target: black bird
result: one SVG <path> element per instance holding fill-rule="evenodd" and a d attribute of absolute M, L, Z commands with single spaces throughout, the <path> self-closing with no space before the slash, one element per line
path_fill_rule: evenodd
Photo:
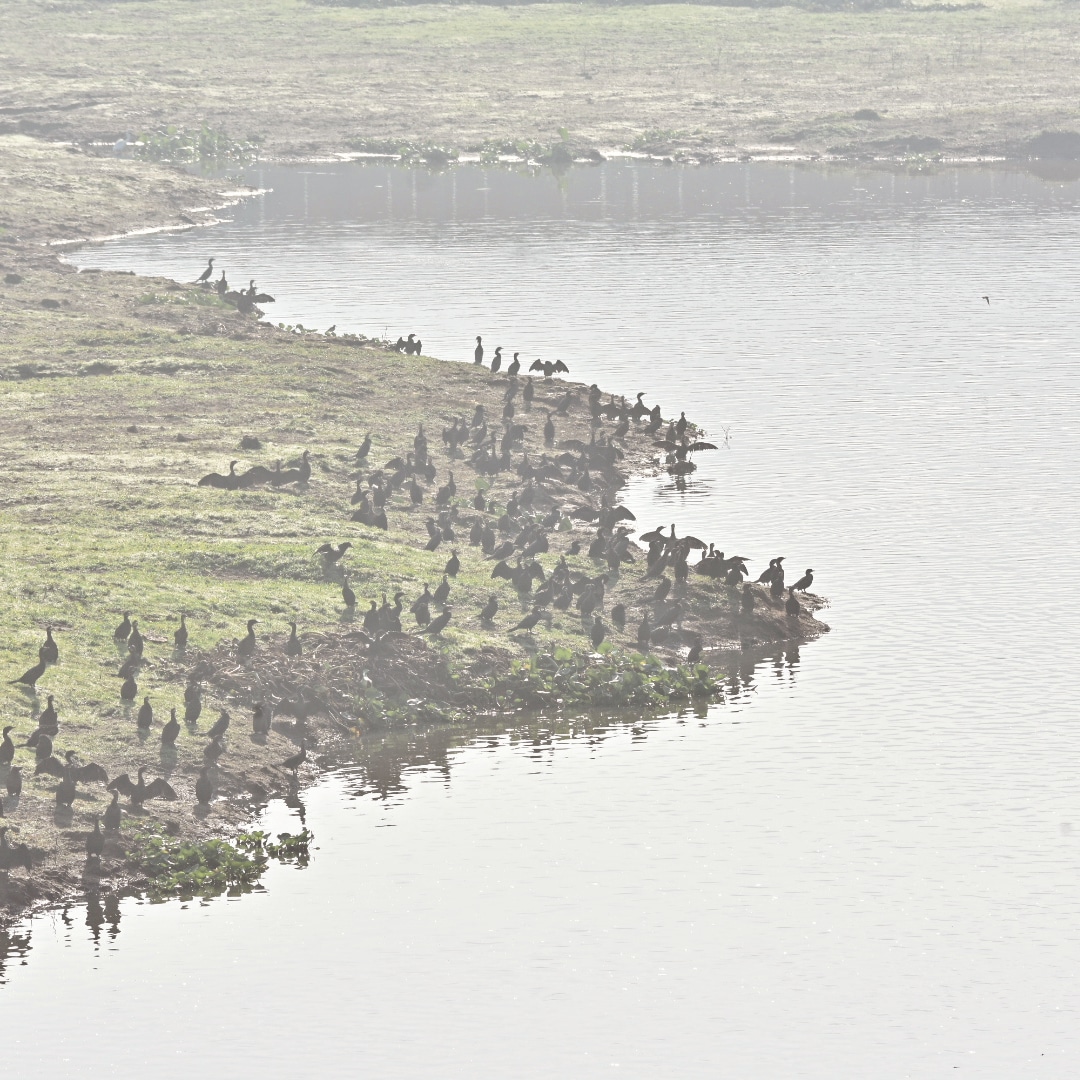
<path fill-rule="evenodd" d="M 14 727 L 9 725 L 3 729 L 2 738 L 2 742 L 0 742 L 0 765 L 10 765 L 13 760 L 15 751 L 15 745 L 9 736 Z"/>
<path fill-rule="evenodd" d="M 161 742 L 163 746 L 174 746 L 175 742 L 180 730 L 180 725 L 176 716 L 176 708 L 170 709 L 170 720 L 164 725 L 161 736 Z"/>
<path fill-rule="evenodd" d="M 548 411 L 546 422 L 544 426 L 544 442 L 546 447 L 554 447 L 556 438 L 556 430 L 553 422 L 551 413 Z"/>
<path fill-rule="evenodd" d="M 212 800 L 214 793 L 214 786 L 208 775 L 209 767 L 203 767 L 195 784 L 195 792 L 196 800 L 199 805 L 208 805 Z"/>
<path fill-rule="evenodd" d="M 671 588 L 671 581 L 664 576 L 655 589 L 652 599 L 653 604 L 658 604 L 664 601 L 667 597 Z"/>
<path fill-rule="evenodd" d="M 188 639 L 188 631 L 186 625 L 186 618 L 184 613 L 180 614 L 180 625 L 174 633 L 174 643 L 177 649 L 185 649 Z"/>
<path fill-rule="evenodd" d="M 212 726 L 207 733 L 207 737 L 212 740 L 218 739 L 223 736 L 230 726 L 231 719 L 227 711 L 222 709 L 218 720 Z"/>
<path fill-rule="evenodd" d="M 613 625 L 621 632 L 625 626 L 626 612 L 625 605 L 620 603 L 613 607 L 610 614 Z"/>
<path fill-rule="evenodd" d="M 95 859 L 100 859 L 104 849 L 105 838 L 101 830 L 101 820 L 99 816 L 95 816 L 94 821 L 94 829 L 92 833 L 88 834 L 86 841 L 86 847 L 87 855 Z"/>
<path fill-rule="evenodd" d="M 279 767 L 288 769 L 296 773 L 299 768 L 307 759 L 307 752 L 305 743 L 301 742 L 301 748 L 298 752 L 281 762 Z"/>
<path fill-rule="evenodd" d="M 35 749 L 35 759 L 38 764 L 52 756 L 53 745 L 52 740 L 49 736 L 41 735 L 36 744 Z"/>
<path fill-rule="evenodd" d="M 369 431 L 366 435 L 356 454 L 356 459 L 357 463 L 364 461 L 368 456 L 372 443 L 371 434 Z"/>
<path fill-rule="evenodd" d="M 213 268 L 214 258 L 210 258 L 207 267 L 195 281 L 196 284 L 201 284 L 210 280 L 213 273 Z"/>
<path fill-rule="evenodd" d="M 251 657 L 254 651 L 256 643 L 254 628 L 259 620 L 251 619 L 247 623 L 247 635 L 238 642 L 237 649 L 237 655 L 239 659 L 245 660 Z"/>
<path fill-rule="evenodd" d="M 327 564 L 333 564 L 340 560 L 353 545 L 351 542 L 344 542 L 337 546 L 327 542 L 316 549 L 316 553 L 321 554 Z"/>
<path fill-rule="evenodd" d="M 214 737 L 204 748 L 203 755 L 209 766 L 214 766 L 226 750 L 220 741 L 220 737 Z"/>
<path fill-rule="evenodd" d="M 114 637 L 115 641 L 126 642 L 131 632 L 132 625 L 130 619 L 130 612 L 125 611 L 123 620 L 117 627 L 114 632 Z"/>
<path fill-rule="evenodd" d="M 47 704 L 45 709 L 41 713 L 38 718 L 38 732 L 45 735 L 54 736 L 58 733 L 58 715 L 54 705 L 54 695 L 47 695 Z M 27 745 L 33 745 L 33 741 L 28 741 Z"/>
<path fill-rule="evenodd" d="M 481 336 L 477 335 L 476 340 L 477 344 L 474 353 L 474 365 L 482 365 L 484 353 Z"/>
<path fill-rule="evenodd" d="M 437 636 L 444 630 L 449 623 L 452 615 L 452 608 L 446 607 L 444 611 L 436 618 L 431 621 L 427 626 L 416 632 L 423 635 Z"/>
<path fill-rule="evenodd" d="M 128 640 L 129 651 L 140 657 L 142 656 L 144 649 L 144 639 L 139 630 L 137 620 L 133 620 L 131 630 Z"/>
<path fill-rule="evenodd" d="M 803 610 L 796 597 L 794 591 L 794 586 L 789 591 L 789 596 L 785 603 L 785 610 L 787 615 L 793 617 L 797 617 L 801 614 Z"/>
<path fill-rule="evenodd" d="M 443 580 L 432 595 L 434 602 L 440 605 L 444 605 L 450 593 L 450 586 L 446 575 L 444 574 Z"/>
<path fill-rule="evenodd" d="M 53 664 L 57 662 L 58 658 L 58 647 L 52 636 L 52 626 L 46 627 L 46 637 L 45 642 L 39 647 L 39 660 L 47 664 Z"/>
<path fill-rule="evenodd" d="M 749 582 L 744 585 L 741 601 L 741 609 L 744 614 L 751 614 L 755 606 L 755 599 L 752 586 Z"/>
<path fill-rule="evenodd" d="M 202 708 L 201 687 L 197 682 L 189 682 L 185 690 L 185 714 L 184 719 L 186 724 L 195 725 L 201 713 Z"/>
<path fill-rule="evenodd" d="M 254 704 L 252 719 L 252 725 L 253 733 L 259 735 L 264 735 L 269 733 L 270 729 L 270 712 L 265 707 L 262 702 Z"/>
<path fill-rule="evenodd" d="M 355 608 L 356 598 L 354 591 L 349 587 L 347 575 L 342 585 L 342 595 L 345 606 L 351 611 Z"/>
<path fill-rule="evenodd" d="M 136 653 L 129 650 L 128 655 L 124 662 L 118 670 L 118 676 L 125 679 L 137 672 L 143 663 L 142 657 Z"/>
<path fill-rule="evenodd" d="M 492 594 L 487 602 L 480 612 L 480 619 L 483 624 L 491 624 L 499 608 L 499 603 L 496 595 Z"/>
<path fill-rule="evenodd" d="M 453 550 L 451 557 L 447 562 L 444 569 L 444 574 L 449 576 L 456 577 L 460 569 L 460 560 L 457 552 Z"/>
<path fill-rule="evenodd" d="M 690 648 L 686 657 L 687 663 L 695 664 L 700 661 L 703 647 L 700 638 Z"/>
<path fill-rule="evenodd" d="M 514 626 L 507 632 L 512 633 L 520 631 L 531 631 L 541 620 L 545 618 L 545 612 L 540 609 L 534 609 Z"/>
<path fill-rule="evenodd" d="M 120 696 L 123 701 L 134 701 L 138 693 L 138 689 L 134 674 L 129 674 L 122 685 L 120 692 Z"/>
<path fill-rule="evenodd" d="M 302 645 L 297 635 L 297 624 L 294 622 L 290 622 L 291 634 L 284 647 L 284 652 L 290 657 L 302 655 L 303 649 Z"/>
<path fill-rule="evenodd" d="M 7 792 L 9 796 L 14 797 L 21 796 L 22 784 L 21 768 L 12 766 L 8 773 L 6 781 Z"/>
<path fill-rule="evenodd" d="M 813 569 L 807 569 L 803 577 L 790 587 L 790 592 L 799 591 L 807 591 L 813 583 Z"/>
<path fill-rule="evenodd" d="M 207 474 L 198 481 L 198 486 L 208 486 L 220 489 L 234 490 L 239 486 L 240 478 L 236 475 L 235 470 L 238 460 L 231 460 L 229 466 L 229 472 L 224 475 L 214 472 Z"/>
<path fill-rule="evenodd" d="M 47 665 L 44 661 L 40 661 L 27 671 L 18 679 L 12 680 L 12 684 L 20 684 L 32 688 L 34 688 L 38 680 L 45 672 Z"/>
<path fill-rule="evenodd" d="M 500 369 L 502 361 L 502 354 L 501 356 L 502 346 L 496 348 L 492 361 L 491 368 L 492 373 L 497 373 Z"/>
<path fill-rule="evenodd" d="M 119 791 L 114 789 L 112 802 L 105 810 L 103 817 L 106 832 L 118 832 L 120 828 L 122 817 L 122 811 L 119 805 Z"/>
<path fill-rule="evenodd" d="M 521 366 L 519 358 L 519 353 L 515 352 L 512 360 L 507 369 L 506 374 L 512 377 L 518 374 Z"/>
<path fill-rule="evenodd" d="M 590 633 L 590 638 L 594 651 L 598 648 L 606 636 L 607 629 L 600 616 L 596 616 L 593 623 Z"/>
<path fill-rule="evenodd" d="M 153 725 L 153 710 L 148 696 L 145 696 L 143 705 L 140 708 L 137 717 L 137 727 L 142 730 L 147 730 Z"/>
<path fill-rule="evenodd" d="M 132 782 L 128 774 L 122 774 L 110 783 L 106 788 L 121 795 L 128 797 L 133 805 L 140 806 L 143 802 L 156 798 L 161 798 L 167 801 L 177 801 L 177 795 L 173 788 L 162 778 L 155 779 L 150 784 L 146 784 L 144 777 L 146 766 L 139 768 L 137 772 L 137 783 Z"/>

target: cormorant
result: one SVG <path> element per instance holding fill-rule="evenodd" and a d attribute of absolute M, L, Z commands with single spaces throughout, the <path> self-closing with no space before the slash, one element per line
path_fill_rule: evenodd
<path fill-rule="evenodd" d="M 137 725 L 139 729 L 147 730 L 153 725 L 153 710 L 148 696 L 145 696 L 143 705 L 141 706 L 137 715 Z"/>
<path fill-rule="evenodd" d="M 112 802 L 105 810 L 103 817 L 106 832 L 118 832 L 120 828 L 122 817 L 122 811 L 119 805 L 119 791 L 114 789 Z"/>
<path fill-rule="evenodd" d="M 446 574 L 444 574 L 443 579 L 432 595 L 434 602 L 440 605 L 445 604 L 450 592 L 450 586 Z"/>
<path fill-rule="evenodd" d="M 291 756 L 280 763 L 279 767 L 288 769 L 294 772 L 294 776 L 299 768 L 307 759 L 307 752 L 305 743 L 301 742 L 301 747 L 298 753 Z"/>
<path fill-rule="evenodd" d="M 793 617 L 798 617 L 802 612 L 802 608 L 797 599 L 794 593 L 794 586 L 789 591 L 789 596 L 785 603 L 785 610 L 787 615 Z"/>
<path fill-rule="evenodd" d="M 521 365 L 519 358 L 519 353 L 515 352 L 512 360 L 507 369 L 506 374 L 511 377 L 515 376 L 519 373 Z"/>
<path fill-rule="evenodd" d="M 367 457 L 370 451 L 372 442 L 370 431 L 366 435 L 364 440 L 358 450 L 356 456 L 357 463 L 364 461 Z"/>
<path fill-rule="evenodd" d="M 188 631 L 186 625 L 186 618 L 184 613 L 180 614 L 180 625 L 174 633 L 174 643 L 176 648 L 181 650 L 185 648 L 188 640 Z"/>
<path fill-rule="evenodd" d="M 229 472 L 225 475 L 214 472 L 207 474 L 198 481 L 198 486 L 208 486 L 221 489 L 234 490 L 239 486 L 239 478 L 234 471 L 239 460 L 232 460 L 229 464 Z"/>
<path fill-rule="evenodd" d="M 253 707 L 252 724 L 253 733 L 261 735 L 269 734 L 270 728 L 270 712 L 262 702 L 256 702 Z"/>
<path fill-rule="evenodd" d="M 161 798 L 167 801 L 177 801 L 177 795 L 173 788 L 162 778 L 155 779 L 150 784 L 146 784 L 144 777 L 146 766 L 139 768 L 137 772 L 137 783 L 132 783 L 128 774 L 122 774 L 108 785 L 108 789 L 129 798 L 132 804 L 137 806 L 150 799 Z"/>
<path fill-rule="evenodd" d="M 214 258 L 210 258 L 208 262 L 208 266 L 196 280 L 195 283 L 200 284 L 209 281 L 213 273 L 213 268 Z"/>
<path fill-rule="evenodd" d="M 7 837 L 7 826 L 0 827 L 0 869 L 9 869 L 19 866 L 25 867 L 28 871 L 32 870 L 32 862 L 29 849 L 26 843 L 15 845 L 10 844 Z"/>
<path fill-rule="evenodd" d="M 120 692 L 121 700 L 130 702 L 136 699 L 138 689 L 134 674 L 129 674 L 123 683 Z"/>
<path fill-rule="evenodd" d="M 688 652 L 686 659 L 687 663 L 695 664 L 700 661 L 702 653 L 702 642 L 699 638 L 691 647 Z"/>
<path fill-rule="evenodd" d="M 195 784 L 195 792 L 196 800 L 199 805 L 209 805 L 213 797 L 214 791 L 213 784 L 208 775 L 209 767 L 203 767 Z"/>
<path fill-rule="evenodd" d="M 94 816 L 94 828 L 93 832 L 89 833 L 86 840 L 86 847 L 87 855 L 95 859 L 100 859 L 103 852 L 105 839 L 101 829 L 101 820 L 99 816 Z"/>
<path fill-rule="evenodd" d="M 130 634 L 128 638 L 128 642 L 129 651 L 141 658 L 144 648 L 144 639 L 139 630 L 137 620 L 133 620 Z"/>
<path fill-rule="evenodd" d="M 291 620 L 290 624 L 291 630 L 291 634 L 284 647 L 284 651 L 289 657 L 302 655 L 303 649 L 302 645 L 297 635 L 297 623 Z"/>
<path fill-rule="evenodd" d="M 482 365 L 484 353 L 481 336 L 477 335 L 476 340 L 477 344 L 474 353 L 474 365 Z"/>
<path fill-rule="evenodd" d="M 790 591 L 806 591 L 813 583 L 813 569 L 807 569 L 804 576 L 798 580 L 795 584 L 790 587 Z"/>
<path fill-rule="evenodd" d="M 457 551 L 453 551 L 451 557 L 447 562 L 444 569 L 444 575 L 456 577 L 460 569 L 460 561 Z"/>
<path fill-rule="evenodd" d="M 237 655 L 239 659 L 245 660 L 251 657 L 254 651 L 256 643 L 254 628 L 258 621 L 257 619 L 250 619 L 247 623 L 247 635 L 239 641 L 237 647 Z"/>
<path fill-rule="evenodd" d="M 339 561 L 353 545 L 351 542 L 346 541 L 335 547 L 334 545 L 328 542 L 316 549 L 316 553 L 321 554 L 327 564 L 333 564 Z"/>
<path fill-rule="evenodd" d="M 2 734 L 2 742 L 0 742 L 0 765 L 10 765 L 14 757 L 15 745 L 9 736 L 14 727 L 10 725 L 4 728 Z"/>
<path fill-rule="evenodd" d="M 744 614 L 750 614 L 753 610 L 756 602 L 754 597 L 752 585 L 749 583 L 745 583 L 741 599 L 741 609 Z"/>
<path fill-rule="evenodd" d="M 202 709 L 201 686 L 196 682 L 189 682 L 185 690 L 185 723 L 192 726 L 196 724 Z"/>
<path fill-rule="evenodd" d="M 27 671 L 18 679 L 12 680 L 12 684 L 20 684 L 31 688 L 35 687 L 38 680 L 45 672 L 47 666 L 44 661 L 40 661 Z"/>
<path fill-rule="evenodd" d="M 7 792 L 9 796 L 14 797 L 21 796 L 22 784 L 21 768 L 13 765 L 9 770 L 6 781 Z"/>
<path fill-rule="evenodd" d="M 500 369 L 502 361 L 502 346 L 496 347 L 491 366 L 492 373 L 497 373 Z"/>
<path fill-rule="evenodd" d="M 58 658 L 58 648 L 52 636 L 52 626 L 46 627 L 46 637 L 45 642 L 39 647 L 39 660 L 47 664 L 52 664 L 57 662 Z"/>
<path fill-rule="evenodd" d="M 231 719 L 227 711 L 222 709 L 218 720 L 212 726 L 207 733 L 207 737 L 212 740 L 221 738 L 228 729 L 231 723 Z"/>
<path fill-rule="evenodd" d="M 354 591 L 350 587 L 348 583 L 347 574 L 342 585 L 342 595 L 345 606 L 351 611 L 355 608 L 356 598 Z"/>
<path fill-rule="evenodd" d="M 126 642 L 131 632 L 132 625 L 130 619 L 130 612 L 125 611 L 123 620 L 117 627 L 114 632 L 114 640 L 121 642 Z"/>
<path fill-rule="evenodd" d="M 625 628 L 626 608 L 621 602 L 613 607 L 610 614 L 613 625 L 621 632 Z"/>
<path fill-rule="evenodd" d="M 545 447 L 554 447 L 556 438 L 556 430 L 552 418 L 552 414 L 548 412 L 546 421 L 544 426 L 543 433 Z"/>
<path fill-rule="evenodd" d="M 499 602 L 496 595 L 492 594 L 489 599 L 480 612 L 480 619 L 483 624 L 491 624 L 499 608 Z"/>
<path fill-rule="evenodd" d="M 452 608 L 447 606 L 442 613 L 425 627 L 417 632 L 418 634 L 436 636 L 444 630 L 450 621 L 452 614 Z"/>
<path fill-rule="evenodd" d="M 175 742 L 180 730 L 180 725 L 176 716 L 176 709 L 171 707 L 170 714 L 170 720 L 164 725 L 161 736 L 161 742 L 163 746 L 174 746 Z"/>
<path fill-rule="evenodd" d="M 531 631 L 541 620 L 545 618 L 545 612 L 540 609 L 535 609 L 527 615 L 516 625 L 509 630 L 508 633 L 514 633 L 520 631 Z"/>
<path fill-rule="evenodd" d="M 594 619 L 590 634 L 590 638 L 594 651 L 598 648 L 606 636 L 607 628 L 598 614 Z"/>
<path fill-rule="evenodd" d="M 204 759 L 210 766 L 214 766 L 218 760 L 224 753 L 225 749 L 220 741 L 220 737 L 213 737 L 210 741 L 204 748 L 203 753 Z"/>

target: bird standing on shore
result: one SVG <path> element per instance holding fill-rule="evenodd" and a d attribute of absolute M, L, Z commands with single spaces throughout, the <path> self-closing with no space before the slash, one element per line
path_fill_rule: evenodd
<path fill-rule="evenodd" d="M 813 583 L 813 569 L 807 569 L 804 576 L 790 587 L 790 591 L 807 591 Z"/>
<path fill-rule="evenodd" d="M 482 344 L 482 338 L 478 335 L 476 338 L 477 345 L 474 351 L 474 365 L 483 365 L 484 350 Z"/>
<path fill-rule="evenodd" d="M 196 280 L 195 283 L 200 284 L 209 281 L 213 273 L 213 268 L 214 258 L 210 258 L 208 262 L 208 266 Z"/>

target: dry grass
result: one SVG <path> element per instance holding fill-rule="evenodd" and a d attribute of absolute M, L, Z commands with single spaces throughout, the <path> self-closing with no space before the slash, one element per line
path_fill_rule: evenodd
<path fill-rule="evenodd" d="M 406 6 L 375 9 L 310 5 L 302 0 L 233 0 L 228 4 L 171 0 L 109 4 L 80 0 L 7 0 L 0 8 L 0 118 L 9 129 L 65 138 L 105 138 L 166 124 L 210 125 L 239 137 L 262 135 L 271 154 L 309 154 L 349 148 L 358 140 L 432 143 L 459 148 L 518 140 L 552 143 L 564 127 L 577 142 L 606 147 L 683 145 L 727 150 L 903 152 L 905 138 L 932 138 L 956 153 L 1008 151 L 1041 130 L 1077 126 L 1078 30 L 1074 4 L 1033 0 L 995 0 L 963 11 L 898 9 L 862 13 L 669 5 Z M 854 118 L 864 108 L 881 114 L 879 122 Z"/>

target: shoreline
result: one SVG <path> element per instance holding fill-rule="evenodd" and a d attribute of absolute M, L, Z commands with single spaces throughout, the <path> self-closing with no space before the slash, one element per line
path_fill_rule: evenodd
<path fill-rule="evenodd" d="M 402 356 L 367 342 L 286 333 L 229 308 L 199 287 L 120 273 L 77 273 L 49 243 L 53 232 L 81 225 L 144 231 L 193 205 L 210 207 L 213 184 L 158 165 L 77 156 L 54 146 L 0 137 L 0 164 L 42 181 L 6 210 L 13 225 L 1 245 L 0 433 L 12 475 L 3 523 L 17 554 L 4 569 L 11 594 L 42 593 L 0 629 L 0 659 L 14 677 L 46 624 L 57 626 L 62 660 L 34 695 L 7 688 L 4 710 L 23 744 L 47 692 L 56 691 L 61 722 L 55 753 L 71 748 L 115 775 L 149 763 L 151 778 L 165 772 L 180 798 L 127 814 L 128 830 L 192 841 L 237 835 L 265 799 L 289 792 L 289 775 L 278 766 L 304 742 L 317 757 L 364 736 L 424 720 L 447 724 L 538 705 L 553 715 L 620 703 L 592 686 L 618 675 L 625 704 L 639 711 L 669 711 L 715 692 L 713 669 L 738 668 L 745 655 L 803 644 L 829 629 L 811 616 L 825 601 L 808 596 L 808 614 L 793 624 L 763 596 L 748 622 L 723 585 L 691 575 L 681 622 L 687 633 L 649 648 L 661 661 L 635 660 L 634 628 L 652 593 L 640 548 L 634 562 L 613 567 L 605 615 L 616 597 L 632 612 L 625 634 L 609 627 L 615 650 L 601 656 L 589 644 L 590 619 L 570 609 L 523 638 L 506 632 L 531 606 L 532 586 L 517 598 L 459 528 L 457 541 L 427 552 L 423 522 L 448 465 L 457 475 L 462 522 L 473 515 L 468 498 L 483 479 L 493 526 L 527 484 L 512 468 L 485 477 L 436 442 L 447 420 L 483 402 L 494 425 L 512 380 L 468 364 Z M 20 800 L 8 800 L 3 824 L 33 852 L 33 870 L 0 870 L 0 905 L 11 917 L 94 890 L 107 894 L 137 892 L 145 877 L 131 859 L 131 841 L 108 846 L 100 873 L 86 874 L 85 835 L 108 798 L 97 784 L 81 784 L 72 813 L 54 813 L 54 778 L 32 778 L 33 752 L 18 750 L 26 787 Z M 574 540 L 587 547 L 596 525 L 569 518 L 570 507 L 612 504 L 629 477 L 659 469 L 655 441 L 634 424 L 600 465 L 563 465 L 560 479 L 535 482 L 538 509 L 558 505 L 567 526 L 546 534 L 552 548 L 538 559 L 548 573 Z M 418 422 L 426 422 L 438 468 L 418 512 L 397 496 L 388 533 L 348 521 L 357 444 L 371 427 L 379 440 L 363 474 L 410 446 Z M 411 624 L 368 640 L 360 629 L 363 602 L 400 587 L 410 603 L 425 580 L 437 585 L 451 546 L 462 553 L 448 635 L 428 644 Z M 121 609 L 143 613 L 149 661 L 141 674 L 159 717 L 144 743 L 135 740 L 133 707 L 114 705 L 121 649 L 110 640 Z M 192 485 L 231 455 L 249 464 L 311 449 L 312 480 L 289 490 L 216 491 Z M 593 428 L 582 383 L 536 380 L 536 402 L 524 409 L 522 446 L 539 458 L 538 420 L 569 394 L 559 442 L 587 447 Z M 209 815 L 194 815 L 191 793 L 208 724 L 221 708 L 235 724 L 216 775 L 217 798 Z M 156 760 L 159 726 L 196 670 L 205 689 L 202 731 L 181 731 L 177 756 Z M 319 542 L 347 538 L 358 601 L 355 614 L 341 611 L 341 576 L 313 554 Z M 26 401 L 35 401 L 52 436 L 47 450 L 25 435 Z M 487 631 L 472 614 L 495 588 L 509 616 Z M 235 645 L 247 617 L 260 618 L 259 643 L 251 662 L 240 662 Z M 186 609 L 194 638 L 184 652 L 165 652 L 177 611 Z M 263 738 L 250 734 L 252 705 L 261 700 L 272 704 L 273 726 Z M 694 633 L 706 640 L 705 669 L 687 667 L 683 654 Z M 290 660 L 283 651 L 290 616 L 300 623 L 303 656 Z M 567 564 L 584 580 L 605 569 L 582 552 Z M 237 451 L 241 434 L 257 430 L 264 446 L 260 452 Z M 73 536 L 68 550 L 54 545 L 58 522 Z M 600 419 L 598 430 L 607 446 L 616 422 Z M 347 404 L 363 385 L 364 416 Z M 318 773 L 309 764 L 299 771 L 301 787 Z M 58 566 L 42 568 L 38 554 L 47 549 Z M 419 702 L 403 688 L 429 686 Z M 592 471 L 591 490 L 576 484 Z M 58 199 L 67 218 L 52 217 Z"/>

